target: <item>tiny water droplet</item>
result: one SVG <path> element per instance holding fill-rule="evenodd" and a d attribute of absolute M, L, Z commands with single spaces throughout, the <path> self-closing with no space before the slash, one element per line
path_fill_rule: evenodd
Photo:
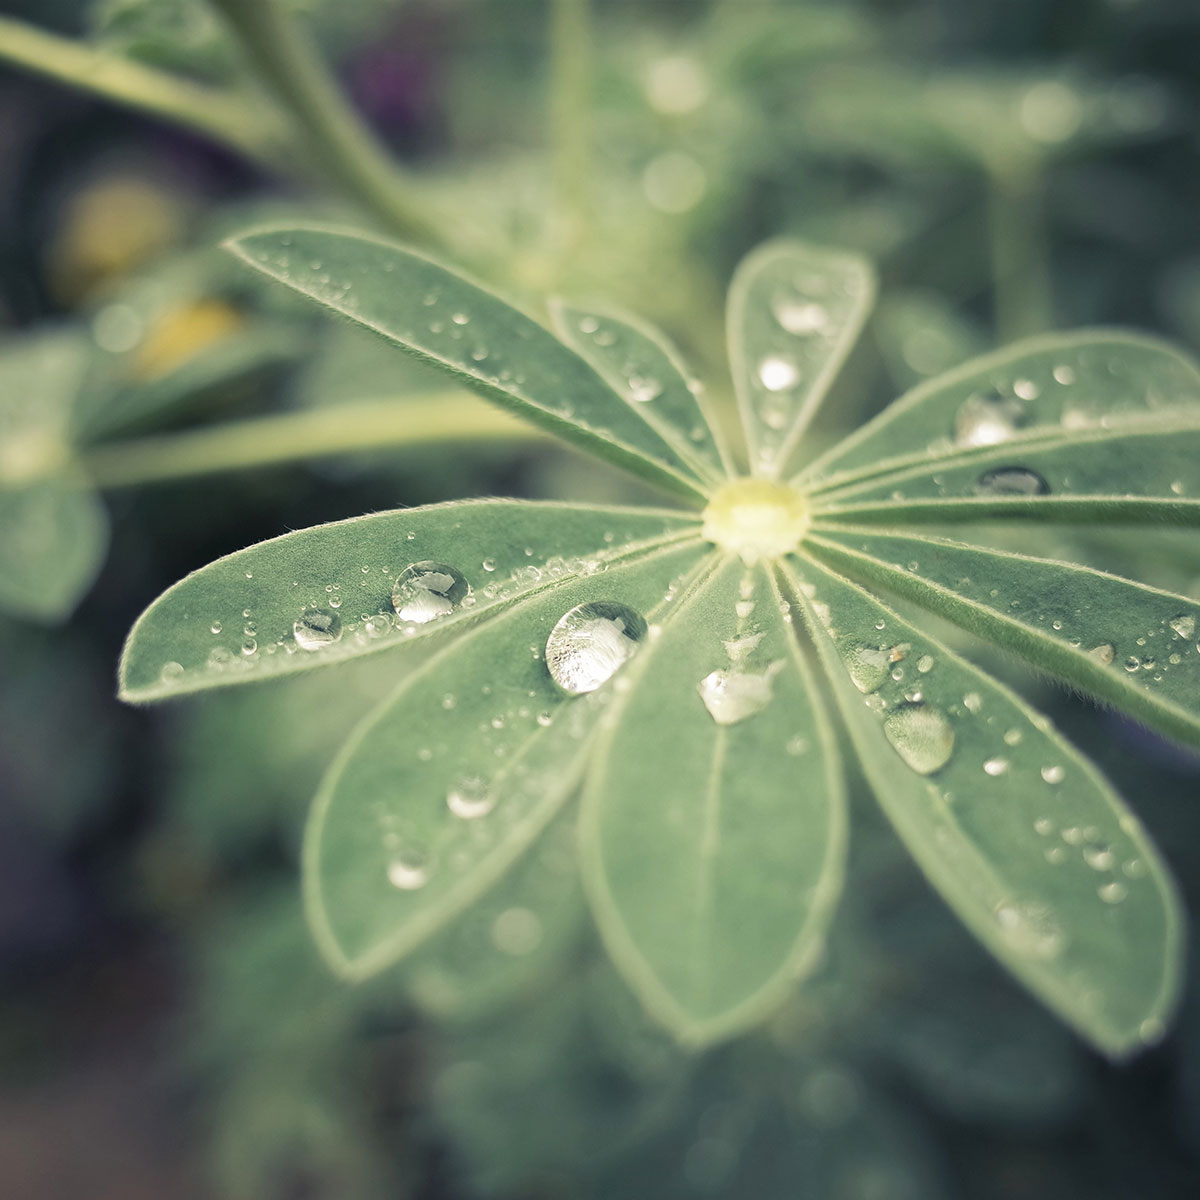
<path fill-rule="evenodd" d="M 927 673 L 933 668 L 935 661 L 931 655 L 926 654 L 921 656 L 917 662 L 917 670 L 923 674 Z"/>
<path fill-rule="evenodd" d="M 210 627 L 211 634 L 217 635 L 222 632 L 222 623 L 219 621 L 213 621 Z"/>
<path fill-rule="evenodd" d="M 646 620 L 631 608 L 614 602 L 593 602 L 577 605 L 562 616 L 550 632 L 545 646 L 545 662 L 554 682 L 566 693 L 574 695 L 595 691 L 610 679 L 636 652 L 647 631 Z"/>
<path fill-rule="evenodd" d="M 1115 866 L 1116 858 L 1111 848 L 1106 845 L 1094 843 L 1089 843 L 1082 848 L 1081 853 L 1085 862 L 1091 869 L 1099 871 L 1109 871 Z"/>
<path fill-rule="evenodd" d="M 760 361 L 757 372 L 758 377 L 763 387 L 772 392 L 785 391 L 795 386 L 799 380 L 799 371 L 797 365 L 789 358 L 778 355 L 769 355 Z"/>
<path fill-rule="evenodd" d="M 1041 768 L 1041 776 L 1046 783 L 1054 785 L 1062 782 L 1065 777 L 1065 770 L 1060 764 L 1052 764 Z"/>
<path fill-rule="evenodd" d="M 983 769 L 988 776 L 996 777 L 1006 774 L 1009 768 L 1009 764 L 1008 760 L 1002 757 L 994 757 L 985 761 Z"/>
<path fill-rule="evenodd" d="M 1019 745 L 1023 739 L 1023 734 L 1021 730 L 1016 728 L 1012 728 L 1005 732 L 1004 739 L 1006 745 L 1013 746 Z"/>
<path fill-rule="evenodd" d="M 1129 892 L 1124 883 L 1114 880 L 1099 886 L 1098 891 L 1099 897 L 1106 903 L 1115 905 L 1123 901 Z"/>
<path fill-rule="evenodd" d="M 1065 935 L 1049 909 L 1042 905 L 1024 902 L 1010 902 L 1006 901 L 996 907 L 994 914 L 1001 931 L 1017 950 L 1035 957 L 1049 959 L 1061 953 L 1065 943 Z"/>
<path fill-rule="evenodd" d="M 453 323 L 460 326 L 465 325 L 469 322 L 469 316 L 466 314 L 461 312 L 457 312 L 452 315 L 451 319 Z"/>
<path fill-rule="evenodd" d="M 1049 494 L 1050 488 L 1046 480 L 1038 474 L 1026 468 L 1013 466 L 994 469 L 983 473 L 976 482 L 975 493 L 979 495 L 1004 495 L 1033 496 Z"/>
<path fill-rule="evenodd" d="M 393 589 L 392 603 L 400 620 L 416 624 L 424 624 L 446 616 L 463 603 L 470 592 L 470 588 L 464 576 L 455 568 L 443 563 L 424 561 L 408 565 L 396 579 Z"/>
<path fill-rule="evenodd" d="M 342 637 L 342 622 L 337 614 L 327 609 L 318 607 L 310 607 L 305 609 L 293 624 L 293 633 L 297 646 L 306 651 L 317 651 L 337 642 Z"/>
<path fill-rule="evenodd" d="M 461 779 L 451 787 L 446 796 L 447 806 L 452 814 L 462 819 L 474 819 L 482 817 L 491 812 L 495 805 L 496 799 L 489 787 L 487 781 L 477 776 L 470 776 Z"/>
<path fill-rule="evenodd" d="M 977 692 L 971 692 L 964 695 L 963 700 L 964 707 L 971 713 L 976 714 L 982 709 L 982 699 Z"/>
<path fill-rule="evenodd" d="M 649 377 L 634 376 L 629 379 L 629 398 L 636 403 L 648 403 L 659 397 L 663 390 L 662 384 L 657 380 Z"/>
<path fill-rule="evenodd" d="M 954 732 L 945 716 L 935 708 L 924 704 L 908 704 L 894 711 L 884 721 L 884 731 L 889 741 L 904 762 L 913 770 L 922 775 L 929 775 L 946 765 L 952 754 L 955 738 Z"/>
<path fill-rule="evenodd" d="M 782 295 L 777 297 L 772 304 L 772 312 L 776 320 L 783 329 L 790 333 L 798 335 L 809 335 L 824 332 L 829 326 L 829 314 L 823 305 L 792 295 Z"/>
<path fill-rule="evenodd" d="M 499 913 L 491 925 L 491 940 L 498 951 L 511 956 L 527 955 L 536 949 L 543 937 L 543 927 L 540 918 L 531 910 L 521 907 L 512 907 Z"/>
<path fill-rule="evenodd" d="M 1095 659 L 1099 662 L 1105 665 L 1111 664 L 1114 660 L 1115 654 L 1115 647 L 1110 643 L 1101 643 L 1088 651 L 1089 656 Z"/>
<path fill-rule="evenodd" d="M 160 673 L 160 678 L 162 682 L 169 683 L 179 679 L 184 673 L 184 669 L 181 663 L 173 661 L 168 661 L 162 667 Z"/>

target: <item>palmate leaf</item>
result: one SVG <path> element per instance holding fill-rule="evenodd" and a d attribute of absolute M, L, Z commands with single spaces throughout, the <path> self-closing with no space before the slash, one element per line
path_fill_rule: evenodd
<path fill-rule="evenodd" d="M 350 739 L 331 767 L 315 802 L 305 840 L 304 873 L 308 910 L 322 951 L 339 972 L 353 979 L 372 974 L 437 932 L 495 883 L 562 808 L 579 781 L 597 719 L 612 695 L 606 688 L 569 698 L 555 686 L 542 658 L 547 636 L 570 608 L 604 595 L 656 620 L 670 606 L 673 586 L 708 553 L 697 539 L 689 544 L 661 548 L 610 568 L 603 579 L 572 579 L 521 602 L 461 637 L 422 666 Z"/>
<path fill-rule="evenodd" d="M 1087 761 L 1014 694 L 906 622 L 863 590 L 806 556 L 787 569 L 864 771 L 891 821 L 930 881 L 978 939 L 1027 987 L 1092 1042 L 1118 1057 L 1159 1036 L 1177 993 L 1182 917 L 1169 875 L 1138 822 Z"/>
<path fill-rule="evenodd" d="M 601 573 L 613 559 L 639 547 L 696 533 L 698 524 L 684 512 L 495 500 L 469 501 L 375 514 L 287 534 L 231 554 L 198 570 L 160 596 L 138 620 L 127 639 L 119 671 L 122 698 L 140 702 L 304 670 L 385 649 L 431 633 L 441 633 L 571 576 Z M 414 590 L 406 590 L 402 578 L 410 567 L 418 573 Z M 428 570 L 433 591 L 420 595 L 420 575 Z"/>
<path fill-rule="evenodd" d="M 585 791 L 581 823 L 584 878 L 605 944 L 647 1006 L 680 1037 L 697 1045 L 734 1032 L 760 1019 L 815 959 L 842 884 L 845 832 L 844 800 L 835 749 L 825 714 L 783 615 L 772 578 L 763 566 L 750 571 L 736 559 L 723 559 L 716 573 L 687 599 L 622 680 Z"/>
<path fill-rule="evenodd" d="M 1179 738 L 1200 744 L 1200 602 L 1139 584 L 1094 569 L 928 537 L 832 528 L 818 530 L 806 543 L 813 553 L 845 572 L 904 595 L 990 641 L 1018 653 L 1039 667 Z"/>
<path fill-rule="evenodd" d="M 861 330 L 875 295 L 875 276 L 868 262 L 856 255 L 783 240 L 761 246 L 740 264 L 731 284 L 728 305 L 729 356 L 753 474 L 774 477 L 783 472 L 808 424 Z"/>
<path fill-rule="evenodd" d="M 230 240 L 226 246 L 252 266 L 321 305 L 376 332 L 488 398 L 571 442 L 637 473 L 679 497 L 696 503 L 704 497 L 704 479 L 634 400 L 612 388 L 591 365 L 536 322 L 491 293 L 427 259 L 390 243 L 357 234 L 291 227 L 250 232 Z"/>

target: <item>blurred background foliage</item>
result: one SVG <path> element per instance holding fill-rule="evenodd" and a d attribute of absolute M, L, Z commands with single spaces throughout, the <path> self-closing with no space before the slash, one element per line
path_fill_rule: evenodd
<path fill-rule="evenodd" d="M 350 101 L 403 170 L 393 205 L 359 167 L 336 169 L 243 38 L 254 0 L 6 0 L 0 19 L 0 762 L 0 1192 L 11 1197 L 422 1198 L 812 1197 L 816 1200 L 1192 1197 L 1200 1190 L 1200 988 L 1193 982 L 1175 1031 L 1161 1047 L 1118 1069 L 1094 1057 L 1007 980 L 933 898 L 865 798 L 856 800 L 851 882 L 821 971 L 763 1031 L 696 1060 L 649 1025 L 598 952 L 580 903 L 566 821 L 492 899 L 403 967 L 357 989 L 333 981 L 312 950 L 296 893 L 298 832 L 321 769 L 347 731 L 398 677 L 389 657 L 341 671 L 335 693 L 320 675 L 141 713 L 111 700 L 113 664 L 130 621 L 161 589 L 210 558 L 283 530 L 387 507 L 486 493 L 628 501 L 641 489 L 519 430 L 471 398 L 437 396 L 426 373 L 353 331 L 316 321 L 214 250 L 223 233 L 278 216 L 330 219 L 397 233 L 477 273 L 537 311 L 548 291 L 624 304 L 670 331 L 727 410 L 720 298 L 734 262 L 761 239 L 784 233 L 864 250 L 880 265 L 883 301 L 830 406 L 826 435 L 857 422 L 902 389 L 1008 338 L 1097 322 L 1161 331 L 1200 351 L 1200 9 L 1193 0 L 593 0 L 428 0 L 287 0 L 278 7 L 311 33 Z M 1196 911 L 1200 862 L 1197 758 L 1002 661 L 992 661 L 1094 756 L 1145 817 Z M 1066 555 L 1200 597 L 1200 551 L 1192 534 L 1071 530 L 1057 544 Z"/>

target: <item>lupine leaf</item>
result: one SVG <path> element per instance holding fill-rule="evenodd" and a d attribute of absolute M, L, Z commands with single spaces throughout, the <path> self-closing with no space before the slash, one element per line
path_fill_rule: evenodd
<path fill-rule="evenodd" d="M 807 541 L 813 552 L 840 569 L 911 598 L 999 646 L 1014 650 L 1037 666 L 1175 736 L 1200 743 L 1200 602 L 1085 567 L 921 536 L 824 529 Z"/>
<path fill-rule="evenodd" d="M 1102 523 L 1106 521 L 1196 523 L 1200 516 L 1200 410 L 1189 416 L 1148 421 L 1115 421 L 1107 428 L 1059 437 L 986 447 L 864 481 L 814 498 L 814 507 L 829 516 L 853 519 L 874 519 L 974 521 L 996 516 Z"/>
<path fill-rule="evenodd" d="M 697 523 L 683 512 L 499 500 L 457 502 L 375 514 L 290 533 L 231 554 L 198 570 L 161 595 L 138 620 L 128 638 L 119 671 L 123 698 L 140 702 L 312 668 L 397 645 L 430 633 L 439 633 L 571 575 L 599 572 L 633 545 L 687 535 Z M 442 603 L 436 598 L 424 621 L 395 596 L 405 571 L 414 564 L 417 573 L 445 566 L 462 577 Z M 330 627 L 306 635 L 306 613 Z M 431 581 L 446 590 L 453 576 Z M 420 608 L 421 595 L 408 596 Z"/>
<path fill-rule="evenodd" d="M 563 438 L 624 467 L 683 498 L 696 502 L 705 489 L 690 463 L 581 357 L 568 348 L 538 323 L 473 282 L 395 244 L 356 234 L 304 228 L 255 230 L 230 240 L 226 246 L 249 264 L 319 304 L 378 333 L 471 388 Z"/>
<path fill-rule="evenodd" d="M 738 560 L 728 560 L 686 600 L 624 679 L 585 792 L 580 834 L 586 884 L 610 953 L 645 1004 L 681 1039 L 699 1044 L 743 1028 L 761 1018 L 814 959 L 841 888 L 845 830 L 841 784 L 825 716 L 780 608 L 780 599 L 765 568 L 748 571 Z"/>
<path fill-rule="evenodd" d="M 399 959 L 462 912 L 506 872 L 561 808 L 580 778 L 596 721 L 611 693 L 608 688 L 567 698 L 550 677 L 543 650 L 548 636 L 563 613 L 580 603 L 611 598 L 645 615 L 665 607 L 670 586 L 708 551 L 697 542 L 661 549 L 609 569 L 605 575 L 566 581 L 515 606 L 459 638 L 427 662 L 355 732 L 332 765 L 314 804 L 304 843 L 305 894 L 317 941 L 334 968 L 348 977 L 363 978 Z"/>
<path fill-rule="evenodd" d="M 1188 414 L 1200 417 L 1200 370 L 1192 360 L 1161 341 L 1118 331 L 1098 330 L 1040 336 L 1018 342 L 915 387 L 806 468 L 800 478 L 819 481 L 821 490 L 912 466 L 941 471 L 937 460 L 972 447 L 1011 444 L 1012 454 L 1025 453 L 1025 439 L 1062 438 L 1073 442 L 1077 432 L 1102 428 L 1114 420 Z"/>
<path fill-rule="evenodd" d="M 611 386 L 638 407 L 644 419 L 656 428 L 692 466 L 700 477 L 716 484 L 733 473 L 717 428 L 701 401 L 701 385 L 687 374 L 676 352 L 660 334 L 628 315 L 557 303 L 551 309 L 558 335 L 593 365 Z"/>
<path fill-rule="evenodd" d="M 731 284 L 728 303 L 729 354 L 753 475 L 776 476 L 783 472 L 802 434 L 857 337 L 872 304 L 875 291 L 874 273 L 868 263 L 857 255 L 783 240 L 765 244 L 742 261 Z"/>
<path fill-rule="evenodd" d="M 823 665 L 867 777 L 887 815 L 934 887 L 974 934 L 1012 973 L 1094 1045 L 1118 1057 L 1160 1037 L 1179 987 L 1181 915 L 1168 873 L 1139 823 L 1091 764 L 1013 693 L 907 623 L 861 589 L 806 558 L 787 568 L 808 617 Z"/>

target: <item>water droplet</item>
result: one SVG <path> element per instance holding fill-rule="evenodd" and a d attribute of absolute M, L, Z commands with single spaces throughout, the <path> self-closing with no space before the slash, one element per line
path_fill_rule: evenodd
<path fill-rule="evenodd" d="M 452 315 L 451 319 L 453 323 L 460 326 L 465 325 L 469 322 L 469 316 L 466 314 L 461 312 L 457 312 Z"/>
<path fill-rule="evenodd" d="M 1116 858 L 1111 848 L 1107 845 L 1095 843 L 1089 843 L 1082 848 L 1081 853 L 1085 862 L 1091 869 L 1099 871 L 1109 871 L 1115 866 Z"/>
<path fill-rule="evenodd" d="M 1065 777 L 1065 769 L 1060 765 L 1055 764 L 1045 766 L 1041 768 L 1041 776 L 1046 783 L 1051 784 L 1057 784 L 1062 782 Z"/>
<path fill-rule="evenodd" d="M 763 387 L 772 392 L 784 391 L 795 386 L 799 380 L 799 371 L 797 365 L 789 358 L 778 355 L 771 355 L 762 359 L 758 367 L 758 377 Z"/>
<path fill-rule="evenodd" d="M 487 815 L 495 807 L 496 799 L 486 780 L 476 775 L 459 779 L 447 793 L 446 800 L 447 806 L 452 814 L 463 819 L 475 819 Z"/>
<path fill-rule="evenodd" d="M 927 673 L 933 668 L 935 661 L 931 655 L 926 654 L 920 657 L 917 662 L 917 670 L 923 674 Z"/>
<path fill-rule="evenodd" d="M 929 775 L 943 767 L 949 760 L 953 750 L 955 735 L 945 716 L 935 708 L 922 704 L 904 706 L 891 713 L 884 721 L 884 733 L 903 761 L 912 769 L 922 775 Z"/>
<path fill-rule="evenodd" d="M 707 710 L 717 724 L 725 726 L 736 724 L 763 711 L 773 699 L 773 677 L 782 667 L 782 662 L 775 662 L 762 673 L 751 673 L 739 671 L 716 670 L 707 675 L 696 687 Z"/>
<path fill-rule="evenodd" d="M 318 607 L 310 607 L 305 609 L 293 624 L 293 632 L 296 643 L 301 649 L 308 651 L 318 651 L 338 641 L 342 635 L 342 622 L 337 614 L 327 609 Z"/>
<path fill-rule="evenodd" d="M 964 707 L 971 713 L 976 714 L 982 709 L 982 699 L 977 692 L 971 692 L 964 695 L 963 700 Z"/>
<path fill-rule="evenodd" d="M 470 592 L 470 588 L 464 576 L 456 569 L 446 564 L 430 561 L 409 564 L 397 578 L 393 588 L 392 603 L 400 620 L 416 624 L 424 624 L 448 615 L 463 602 Z"/>
<path fill-rule="evenodd" d="M 1053 370 L 1053 378 L 1060 384 L 1066 386 L 1073 385 L 1076 381 L 1076 372 L 1072 366 L 1064 364 L 1056 366 Z"/>
<path fill-rule="evenodd" d="M 1017 399 L 994 392 L 971 395 L 960 407 L 955 417 L 954 438 L 958 445 L 968 447 L 995 445 L 1011 439 L 1026 419 L 1025 408 Z"/>
<path fill-rule="evenodd" d="M 628 393 L 631 400 L 637 403 L 648 403 L 659 397 L 663 390 L 662 384 L 654 378 L 635 376 L 629 379 L 629 389 Z"/>
<path fill-rule="evenodd" d="M 1137 672 L 1141 666 L 1141 660 L 1136 656 L 1128 656 L 1123 664 L 1126 671 L 1131 674 Z"/>
<path fill-rule="evenodd" d="M 170 683 L 180 678 L 184 673 L 184 669 L 181 663 L 173 661 L 168 661 L 162 667 L 160 673 L 160 680 L 164 683 Z"/>
<path fill-rule="evenodd" d="M 210 627 L 211 634 L 217 635 L 222 632 L 222 623 L 219 621 L 213 621 Z"/>
<path fill-rule="evenodd" d="M 522 907 L 514 907 L 501 911 L 491 925 L 491 938 L 494 946 L 502 953 L 513 956 L 524 956 L 535 950 L 542 940 L 543 930 L 541 919 L 530 910 Z"/>
<path fill-rule="evenodd" d="M 1021 730 L 1016 728 L 1012 728 L 1005 732 L 1004 739 L 1006 745 L 1013 746 L 1019 745 L 1023 739 L 1023 734 Z"/>
<path fill-rule="evenodd" d="M 1095 659 L 1099 662 L 1105 665 L 1111 664 L 1114 660 L 1115 654 L 1115 647 L 1110 643 L 1101 643 L 1088 651 L 1089 656 Z"/>
<path fill-rule="evenodd" d="M 546 642 L 545 661 L 553 680 L 564 692 L 574 695 L 595 691 L 610 679 L 636 652 L 648 629 L 644 618 L 629 607 L 614 602 L 593 602 L 579 605 L 569 611 L 556 623 Z"/>
<path fill-rule="evenodd" d="M 1118 904 L 1126 898 L 1128 890 L 1124 883 L 1114 880 L 1102 885 L 1098 889 L 1098 894 L 1105 903 L 1112 904 Z"/>
<path fill-rule="evenodd" d="M 425 856 L 417 851 L 394 855 L 387 864 L 387 877 L 390 884 L 398 889 L 408 891 L 419 889 L 428 881 L 429 873 L 428 863 Z"/>
<path fill-rule="evenodd" d="M 772 312 L 779 325 L 787 332 L 798 335 L 810 335 L 823 332 L 829 327 L 829 315 L 826 309 L 820 304 L 793 295 L 781 295 L 772 302 Z"/>
<path fill-rule="evenodd" d="M 1023 467 L 1002 467 L 983 473 L 976 482 L 975 491 L 977 495 L 1004 495 L 1033 496 L 1049 494 L 1050 488 L 1046 480 L 1035 472 Z"/>
<path fill-rule="evenodd" d="M 1189 614 L 1174 617 L 1170 622 L 1170 626 L 1174 633 L 1181 638 L 1189 640 L 1194 637 L 1196 626 L 1195 616 Z"/>
<path fill-rule="evenodd" d="M 1009 768 L 1009 764 L 1008 760 L 1002 757 L 994 757 L 985 761 L 983 768 L 986 774 L 993 777 L 997 777 L 1006 774 Z"/>
<path fill-rule="evenodd" d="M 1005 937 L 1020 951 L 1039 958 L 1053 958 L 1060 954 L 1065 944 L 1065 936 L 1050 910 L 1042 905 L 1030 903 L 1002 902 L 994 911 L 997 922 Z"/>
<path fill-rule="evenodd" d="M 848 673 L 855 687 L 863 694 L 870 694 L 877 690 L 888 676 L 891 664 L 890 651 L 886 648 L 861 646 L 850 649 L 845 655 L 845 661 Z"/>

